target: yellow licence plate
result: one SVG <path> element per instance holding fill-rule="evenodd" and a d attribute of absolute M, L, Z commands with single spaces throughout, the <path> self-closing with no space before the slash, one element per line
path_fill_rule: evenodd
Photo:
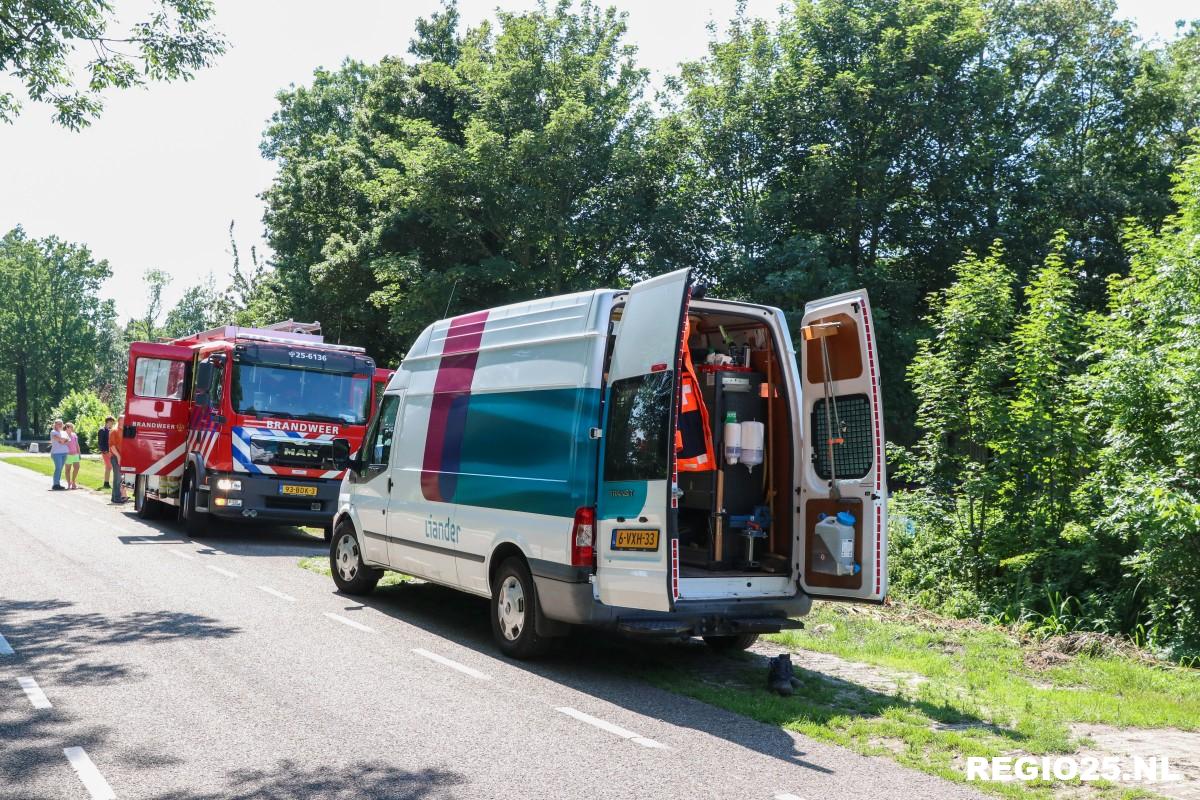
<path fill-rule="evenodd" d="M 659 546 L 659 529 L 617 529 L 613 531 L 612 550 L 657 551 Z"/>
<path fill-rule="evenodd" d="M 313 485 L 282 484 L 280 487 L 280 495 L 307 496 L 316 496 L 318 492 L 317 486 Z"/>

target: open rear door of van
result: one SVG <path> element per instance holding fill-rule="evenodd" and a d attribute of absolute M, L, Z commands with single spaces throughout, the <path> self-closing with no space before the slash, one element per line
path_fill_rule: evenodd
<path fill-rule="evenodd" d="M 800 498 L 795 530 L 801 533 L 799 586 L 807 593 L 823 599 L 883 603 L 887 589 L 887 498 L 881 392 L 875 334 L 866 290 L 858 290 L 808 303 L 801 324 L 801 416 L 803 427 Z"/>
<path fill-rule="evenodd" d="M 597 561 L 596 584 L 600 601 L 611 606 L 657 611 L 671 611 L 678 593 L 678 541 L 675 526 L 675 432 L 683 326 L 690 295 L 689 270 L 683 269 L 637 284 L 628 292 L 616 329 L 608 375 L 598 500 L 596 547 Z"/>
<path fill-rule="evenodd" d="M 193 351 L 187 347 L 166 344 L 135 342 L 131 346 L 129 359 L 121 466 L 122 472 L 143 475 L 169 476 L 182 474 L 191 403 L 189 393 Z"/>

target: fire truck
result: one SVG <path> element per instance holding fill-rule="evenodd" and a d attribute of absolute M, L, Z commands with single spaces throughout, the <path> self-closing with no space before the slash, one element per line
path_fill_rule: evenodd
<path fill-rule="evenodd" d="M 362 348 L 324 342 L 319 323 L 298 323 L 290 320 L 261 328 L 226 326 L 163 342 L 135 342 L 130 347 L 121 458 L 122 480 L 132 488 L 136 513 L 144 519 L 164 515 L 172 508 L 190 534 L 204 533 L 211 517 L 323 527 L 328 538 L 343 472 L 333 466 L 331 440 L 345 438 L 357 450 L 374 407 L 392 372 L 378 369 Z"/>

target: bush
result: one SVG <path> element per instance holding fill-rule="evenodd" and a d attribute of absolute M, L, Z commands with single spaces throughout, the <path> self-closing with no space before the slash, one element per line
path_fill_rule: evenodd
<path fill-rule="evenodd" d="M 76 390 L 64 397 L 51 413 L 51 418 L 60 418 L 67 422 L 73 422 L 81 443 L 81 448 L 86 452 L 97 452 L 98 448 L 97 436 L 107 416 L 115 416 L 106 403 L 92 390 Z"/>

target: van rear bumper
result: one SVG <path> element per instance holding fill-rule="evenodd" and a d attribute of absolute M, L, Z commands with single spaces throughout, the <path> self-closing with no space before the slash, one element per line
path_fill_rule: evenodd
<path fill-rule="evenodd" d="M 807 615 L 811 607 L 811 598 L 801 591 L 790 597 L 689 601 L 678 601 L 674 612 L 656 612 L 609 606 L 594 599 L 592 583 L 562 580 L 533 572 L 542 613 L 550 619 L 571 624 L 610 628 L 633 635 L 652 637 L 731 635 L 742 633 L 773 633 L 783 629 L 800 627 L 794 618 Z"/>

